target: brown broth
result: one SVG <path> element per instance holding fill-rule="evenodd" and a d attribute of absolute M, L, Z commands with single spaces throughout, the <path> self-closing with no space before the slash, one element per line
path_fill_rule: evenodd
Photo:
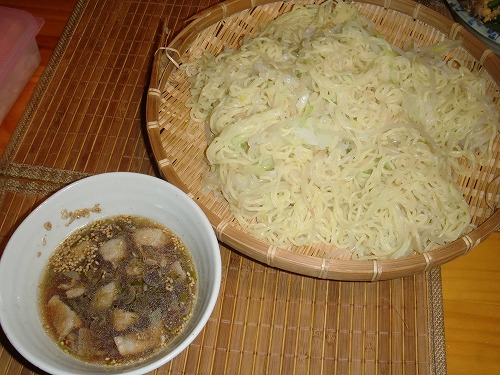
<path fill-rule="evenodd" d="M 86 362 L 103 365 L 124 365 L 142 360 L 156 353 L 178 335 L 191 315 L 196 295 L 196 274 L 192 259 L 180 239 L 167 228 L 146 218 L 130 216 L 117 216 L 95 221 L 67 237 L 57 248 L 49 261 L 40 285 L 39 304 L 43 322 L 48 333 L 63 350 Z"/>

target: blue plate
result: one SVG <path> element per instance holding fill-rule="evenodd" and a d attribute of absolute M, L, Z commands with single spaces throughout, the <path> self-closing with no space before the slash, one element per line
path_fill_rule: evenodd
<path fill-rule="evenodd" d="M 446 0 L 450 7 L 455 20 L 461 24 L 489 48 L 498 55 L 500 56 L 500 33 L 488 28 L 479 20 L 469 15 L 469 13 L 461 6 L 457 0 Z"/>

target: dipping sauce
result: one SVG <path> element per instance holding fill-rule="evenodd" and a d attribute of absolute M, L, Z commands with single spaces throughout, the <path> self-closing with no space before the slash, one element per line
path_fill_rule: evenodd
<path fill-rule="evenodd" d="M 185 246 L 179 238 L 167 228 L 149 219 L 132 216 L 116 216 L 92 222 L 70 235 L 59 245 L 50 259 L 40 285 L 39 304 L 43 322 L 47 332 L 64 351 L 86 362 L 102 365 L 127 365 L 143 360 L 159 351 L 180 332 L 191 315 L 197 291 L 197 277 L 193 262 Z"/>

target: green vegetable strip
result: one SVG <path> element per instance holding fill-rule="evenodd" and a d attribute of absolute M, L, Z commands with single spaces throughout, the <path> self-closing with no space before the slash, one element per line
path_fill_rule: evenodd
<path fill-rule="evenodd" d="M 500 5 L 500 0 L 493 0 L 488 3 L 488 7 L 492 9 Z"/>

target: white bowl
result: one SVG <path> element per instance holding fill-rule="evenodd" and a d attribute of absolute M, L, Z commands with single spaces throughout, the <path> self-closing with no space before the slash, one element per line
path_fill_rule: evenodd
<path fill-rule="evenodd" d="M 453 17 L 458 22 L 496 54 L 500 56 L 500 33 L 490 29 L 484 25 L 481 21 L 471 16 L 460 4 L 458 0 L 446 0 L 451 9 Z"/>
<path fill-rule="evenodd" d="M 21 224 L 9 240 L 0 262 L 0 322 L 7 337 L 19 353 L 35 366 L 52 374 L 94 374 L 103 373 L 103 367 L 88 364 L 66 354 L 55 344 L 42 327 L 37 301 L 39 281 L 50 256 L 59 243 L 73 231 L 95 219 L 120 214 L 128 214 L 144 216 L 165 225 L 180 237 L 192 256 L 198 275 L 198 295 L 192 316 L 182 333 L 164 350 L 154 357 L 131 368 L 111 368 L 105 373 L 116 374 L 139 374 L 149 372 L 171 360 L 186 348 L 200 332 L 210 317 L 218 296 L 221 277 L 221 260 L 218 242 L 210 223 L 198 205 L 187 195 L 176 187 L 161 179 L 141 174 L 117 172 L 98 175 L 80 180 L 55 193 L 34 210 Z M 78 209 L 93 207 L 97 202 L 101 208 L 101 213 L 91 213 L 89 217 L 79 218 L 67 226 L 68 220 L 61 217 L 61 211 L 65 209 L 72 212 Z M 44 228 L 46 221 L 53 225 L 50 231 Z"/>

